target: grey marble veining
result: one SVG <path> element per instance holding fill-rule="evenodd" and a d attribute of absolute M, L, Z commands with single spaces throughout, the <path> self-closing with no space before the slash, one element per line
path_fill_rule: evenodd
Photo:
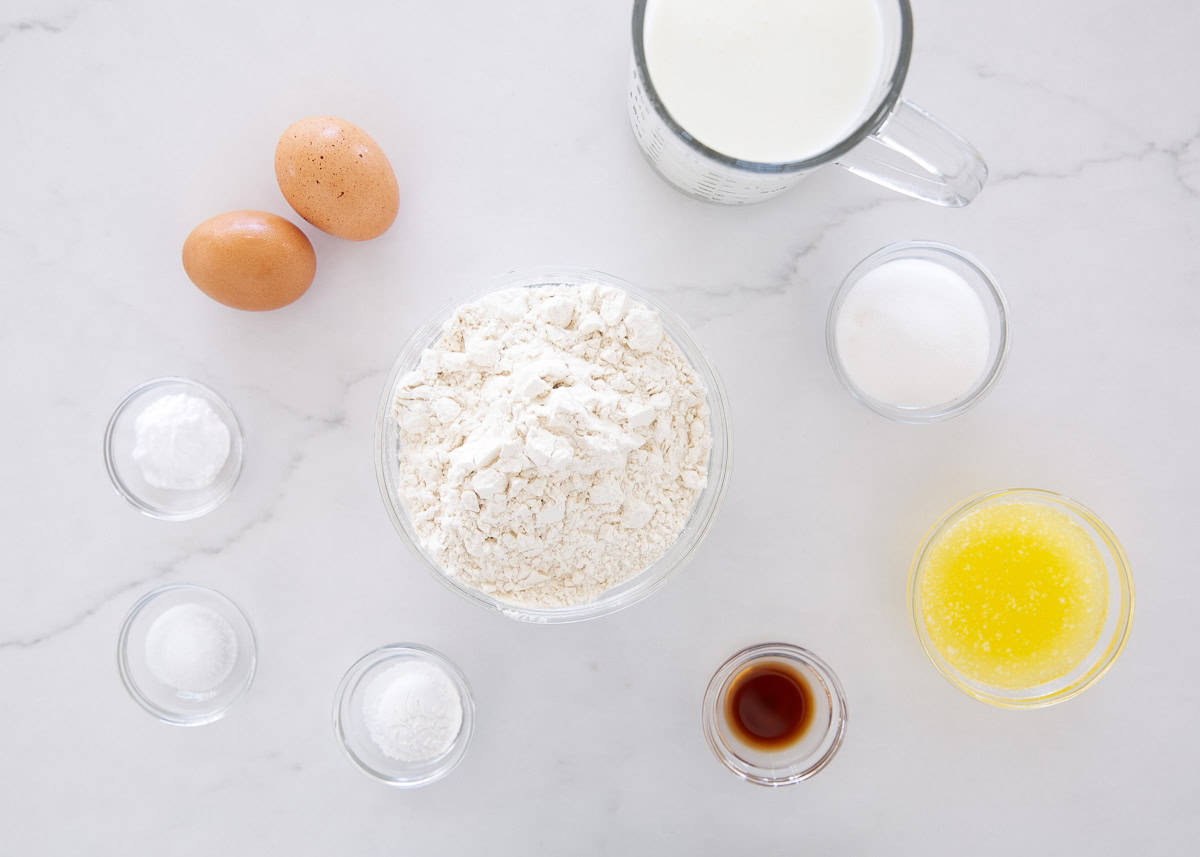
<path fill-rule="evenodd" d="M 914 0 L 918 35 L 906 94 L 975 142 L 991 166 L 991 183 L 968 209 L 948 212 L 893 195 L 836 170 L 817 173 L 781 199 L 743 210 L 704 206 L 671 190 L 646 167 L 627 127 L 628 3 L 580 2 L 318 5 L 307 0 L 179 4 L 137 0 L 11 0 L 0 9 L 0 96 L 5 202 L 0 208 L 0 343 L 5 401 L 4 575 L 0 576 L 0 854 L 779 854 L 1185 854 L 1200 835 L 1197 579 L 1191 535 L 1197 515 L 1200 324 L 1200 57 L 1193 48 L 1200 10 L 1191 0 L 1065 2 Z M 381 385 L 407 334 L 440 307 L 508 269 L 549 264 L 599 267 L 653 290 L 688 320 L 729 387 L 735 439 L 734 475 L 724 509 L 695 561 L 651 601 L 581 627 L 522 627 L 454 598 L 414 562 L 390 527 L 375 486 L 371 447 Z M 968 494 L 1017 484 L 1062 490 L 1095 508 L 1121 537 L 1133 564 L 1138 602 L 1131 643 L 1110 675 L 1078 699 L 1038 713 L 994 711 L 955 692 L 922 658 L 903 603 L 908 561 L 930 522 Z M 975 411 L 942 426 L 892 426 L 856 404 L 839 387 L 824 357 L 824 312 L 842 274 L 880 244 L 907 238 L 941 239 L 977 254 L 997 276 L 1013 309 L 1013 347 L 1004 378 Z M 303 300 L 274 314 L 239 314 L 207 300 L 182 275 L 178 250 L 190 227 L 218 211 L 257 207 L 293 217 L 276 188 L 270 160 L 278 133 L 296 118 L 325 111 L 356 121 L 383 144 L 401 181 L 401 216 L 383 239 L 355 245 L 306 229 L 318 251 L 318 279 Z M 848 741 L 833 765 L 810 783 L 773 793 L 735 782 L 708 753 L 697 726 L 706 678 L 734 649 L 773 637 L 813 647 L 841 674 L 850 702 Z M 405 639 L 443 649 L 471 678 L 480 712 L 471 753 L 449 780 L 417 793 L 396 793 L 366 779 L 342 756 L 331 731 L 332 693 L 343 670 L 366 649 Z M 99 449 L 106 418 L 128 387 L 165 373 L 196 377 L 227 397 L 246 429 L 246 469 L 230 501 L 200 521 L 174 525 L 140 517 L 110 489 Z M 216 586 L 246 609 L 259 637 L 261 669 L 251 694 L 219 724 L 185 731 L 155 723 L 124 695 L 113 660 L 117 630 L 128 607 L 150 587 L 179 580 Z"/>

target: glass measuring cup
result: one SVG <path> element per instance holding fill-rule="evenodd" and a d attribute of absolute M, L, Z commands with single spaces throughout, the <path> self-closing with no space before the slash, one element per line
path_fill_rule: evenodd
<path fill-rule="evenodd" d="M 913 28 L 910 0 L 876 0 L 882 21 L 884 57 L 871 100 L 853 131 L 821 153 L 802 160 L 776 163 L 741 160 L 707 147 L 676 122 L 655 89 L 649 73 L 644 43 L 644 25 L 648 0 L 634 0 L 632 23 L 633 68 L 629 99 L 629 113 L 635 137 L 652 166 L 669 182 L 692 197 L 723 204 L 746 204 L 767 199 L 794 187 L 806 173 L 832 162 L 853 173 L 901 193 L 942 206 L 961 207 L 976 198 L 987 179 L 987 166 L 973 146 L 924 110 L 900 97 L 911 55 Z"/>

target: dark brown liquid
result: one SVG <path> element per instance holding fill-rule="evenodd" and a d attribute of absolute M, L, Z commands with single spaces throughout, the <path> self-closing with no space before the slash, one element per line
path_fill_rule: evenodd
<path fill-rule="evenodd" d="M 725 700 L 725 717 L 732 731 L 744 744 L 761 751 L 778 751 L 796 742 L 805 734 L 813 719 L 814 708 L 811 688 L 803 676 L 783 663 L 774 662 L 749 666 L 736 676 L 730 684 Z"/>

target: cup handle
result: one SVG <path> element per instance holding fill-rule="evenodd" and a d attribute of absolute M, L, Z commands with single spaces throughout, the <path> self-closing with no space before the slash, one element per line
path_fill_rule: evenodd
<path fill-rule="evenodd" d="M 837 160 L 838 164 L 852 173 L 904 194 L 942 206 L 961 207 L 971 202 L 983 188 L 988 174 L 987 166 L 978 152 L 971 144 L 921 108 L 902 99 L 878 130 Z"/>

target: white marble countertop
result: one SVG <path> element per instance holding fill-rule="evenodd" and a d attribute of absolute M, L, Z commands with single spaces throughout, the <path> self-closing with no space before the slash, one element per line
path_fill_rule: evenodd
<path fill-rule="evenodd" d="M 4 572 L 0 582 L 0 854 L 1006 854 L 1177 855 L 1193 851 L 1200 832 L 1200 635 L 1196 529 L 1200 260 L 1200 7 L 1190 0 L 1070 2 L 916 0 L 917 43 L 907 94 L 971 138 L 989 159 L 993 178 L 975 205 L 951 212 L 903 199 L 834 169 L 758 208 L 728 209 L 693 202 L 664 185 L 644 163 L 627 128 L 628 2 L 373 3 L 6 0 L 0 13 L 0 157 L 7 185 L 0 221 L 4 474 Z M 648 602 L 605 620 L 565 628 L 521 626 L 453 597 L 415 563 L 391 528 L 375 488 L 371 448 L 380 383 L 406 335 L 436 308 L 508 268 L 565 263 L 608 270 L 658 293 L 687 319 L 727 382 L 734 418 L 736 468 L 724 508 L 695 562 Z M 1110 522 L 1131 556 L 1139 597 L 1132 639 L 1116 668 L 1084 696 L 1049 710 L 1014 714 L 961 696 L 925 662 L 905 614 L 908 560 L 930 522 L 966 495 L 1007 486 L 1047 486 L 1080 498 Z M 878 245 L 911 237 L 958 243 L 991 266 L 1011 301 L 1014 342 L 1005 376 L 981 406 L 949 424 L 915 428 L 888 423 L 850 400 L 824 357 L 824 310 L 843 272 Z M 233 207 L 289 213 L 271 173 L 274 139 L 292 119 L 316 113 L 343 115 L 370 131 L 393 159 L 402 189 L 402 214 L 386 237 L 359 246 L 307 229 L 319 254 L 317 282 L 298 304 L 271 314 L 238 314 L 207 299 L 184 278 L 178 248 L 194 223 Z M 710 672 L 738 647 L 778 637 L 816 649 L 841 673 L 852 714 L 843 752 L 817 779 L 774 792 L 739 783 L 712 758 L 698 731 L 699 701 Z M 330 728 L 332 693 L 343 670 L 367 649 L 401 639 L 443 649 L 473 681 L 479 728 L 466 761 L 448 780 L 419 792 L 396 792 L 367 779 L 344 759 Z M 164 373 L 196 377 L 224 393 L 243 421 L 247 442 L 245 473 L 230 502 L 202 520 L 174 525 L 138 516 L 110 488 L 100 456 L 104 422 L 127 388 Z M 219 724 L 189 731 L 155 723 L 125 696 L 113 662 L 121 618 L 139 594 L 169 581 L 196 581 L 224 590 L 247 610 L 260 637 L 260 673 L 250 695 Z"/>

